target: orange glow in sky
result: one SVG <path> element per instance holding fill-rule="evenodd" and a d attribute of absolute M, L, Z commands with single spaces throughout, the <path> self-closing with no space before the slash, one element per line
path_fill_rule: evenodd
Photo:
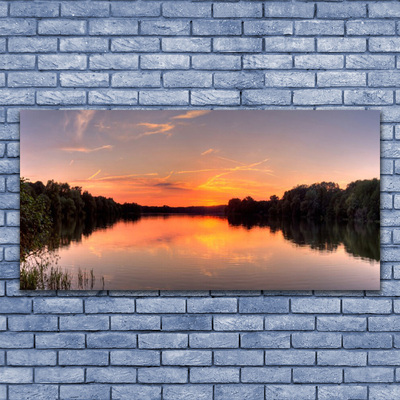
<path fill-rule="evenodd" d="M 243 198 L 249 195 L 258 200 L 268 199 L 273 194 L 280 196 L 287 190 L 299 184 L 310 184 L 322 181 L 334 181 L 344 188 L 350 181 L 379 177 L 379 111 L 347 111 L 197 110 L 156 110 L 152 111 L 134 110 L 21 110 L 21 176 L 45 183 L 51 179 L 87 189 L 91 194 L 114 198 L 118 202 L 134 202 L 144 205 L 164 205 L 177 206 L 226 204 L 233 197 Z"/>

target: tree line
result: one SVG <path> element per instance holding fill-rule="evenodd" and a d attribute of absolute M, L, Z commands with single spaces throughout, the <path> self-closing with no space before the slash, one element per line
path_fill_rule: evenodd
<path fill-rule="evenodd" d="M 258 217 L 306 218 L 316 221 L 335 219 L 341 221 L 378 222 L 380 217 L 380 182 L 377 178 L 368 180 L 357 180 L 347 185 L 346 189 L 341 189 L 337 183 L 331 182 L 323 182 L 310 185 L 299 185 L 292 189 L 285 192 L 281 199 L 275 195 L 270 196 L 270 200 L 258 201 L 249 196 L 243 199 L 235 198 L 229 200 L 226 212 L 227 216 Z"/>

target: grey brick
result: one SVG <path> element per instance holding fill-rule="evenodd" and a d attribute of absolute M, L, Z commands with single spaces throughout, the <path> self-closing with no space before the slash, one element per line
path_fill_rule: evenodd
<path fill-rule="evenodd" d="M 291 100 L 291 93 L 289 90 L 269 89 L 256 89 L 252 90 L 244 90 L 242 93 L 242 101 L 244 105 L 260 105 L 264 104 L 279 105 L 286 105 L 290 104 Z"/>
<path fill-rule="evenodd" d="M 61 3 L 61 16 L 66 17 L 103 17 L 109 15 L 109 5 L 105 2 L 99 2 L 96 1 L 92 2 L 71 2 Z"/>
<path fill-rule="evenodd" d="M 63 71 L 60 75 L 60 83 L 62 87 L 107 87 L 109 84 L 109 77 L 108 73 L 92 72 L 70 72 L 68 73 Z M 45 73 L 41 73 L 40 72 L 41 76 Z"/>
<path fill-rule="evenodd" d="M 318 351 L 317 356 L 317 364 L 325 366 L 367 366 L 367 352 L 354 351 L 334 350 L 327 350 L 325 351 Z"/>
<path fill-rule="evenodd" d="M 60 38 L 60 51 L 67 52 L 104 52 L 108 51 L 108 39 L 102 38 L 93 37 L 91 38 Z"/>
<path fill-rule="evenodd" d="M 124 38 L 115 38 L 111 39 L 111 50 L 114 52 L 156 52 L 160 50 L 160 42 L 159 38 L 147 37 L 128 37 Z"/>
<path fill-rule="evenodd" d="M 188 344 L 188 335 L 179 333 L 151 333 L 147 334 L 139 334 L 138 337 L 139 348 L 154 349 L 182 348 L 186 348 Z"/>
<path fill-rule="evenodd" d="M 239 348 L 239 333 L 226 333 L 218 332 L 219 333 L 212 332 L 209 333 L 191 333 L 189 336 L 189 346 L 192 348 Z"/>
<path fill-rule="evenodd" d="M 345 104 L 352 105 L 362 104 L 369 105 L 378 105 L 393 104 L 393 93 L 391 90 L 363 89 L 365 90 L 344 90 L 344 100 Z"/>
<path fill-rule="evenodd" d="M 27 3 L 22 1 L 20 2 L 14 2 L 10 3 L 10 16 L 15 17 L 55 17 L 59 16 L 59 6 L 57 3 L 45 2 L 35 2 Z"/>
<path fill-rule="evenodd" d="M 283 18 L 313 18 L 314 14 L 314 4 L 310 3 L 298 3 L 296 4 L 280 2 L 267 2 L 264 6 L 264 17 Z"/>
<path fill-rule="evenodd" d="M 211 17 L 211 3 L 192 3 L 177 1 L 172 2 L 167 2 L 162 5 L 162 12 L 163 16 L 167 17 L 178 18 L 204 18 Z"/>
<path fill-rule="evenodd" d="M 245 399 L 260 400 L 264 399 L 264 387 L 261 385 L 251 385 L 241 384 L 240 386 L 236 385 L 215 385 L 215 400 L 241 400 Z"/>
<path fill-rule="evenodd" d="M 221 366 L 230 366 L 253 365 L 255 366 L 264 364 L 264 354 L 262 350 L 215 350 L 214 353 L 214 364 Z"/>
<path fill-rule="evenodd" d="M 144 330 L 159 330 L 161 325 L 161 318 L 158 316 L 131 315 L 130 315 L 120 315 L 116 316 L 111 316 L 111 330 L 135 330 L 139 331 Z"/>
<path fill-rule="evenodd" d="M 291 379 L 291 368 L 280 368 L 252 367 L 246 367 L 242 368 L 241 375 L 242 382 L 247 383 L 290 383 Z"/>
<path fill-rule="evenodd" d="M 35 55 L 21 55 L 7 54 L 1 56 L 0 61 L 0 68 L 4 70 L 11 70 L 15 69 L 20 70 L 20 69 L 27 70 L 34 69 L 35 63 Z"/>
<path fill-rule="evenodd" d="M 20 19 L 16 18 L 11 19 L 4 19 L 0 20 L 0 36 L 4 36 L 27 35 L 34 35 L 36 31 L 36 24 L 37 24 L 35 19 L 30 19 L 22 18 Z"/>
<path fill-rule="evenodd" d="M 162 38 L 162 43 L 161 45 L 162 51 L 169 52 L 178 52 L 176 53 L 182 52 L 182 49 L 185 49 L 186 52 L 211 52 L 211 39 L 207 38 Z"/>
<path fill-rule="evenodd" d="M 212 364 L 212 351 L 194 350 L 167 350 L 162 352 L 162 364 L 174 366 L 178 365 L 187 366 L 206 366 Z"/>
<path fill-rule="evenodd" d="M 148 91 L 141 90 L 139 93 L 139 104 L 144 105 L 189 105 L 189 92 L 186 90 L 162 91 L 152 91 L 148 90 Z M 175 310 L 170 312 L 177 313 L 182 312 L 180 304 Z M 144 305 L 142 308 L 143 309 L 147 308 Z M 146 310 L 142 312 L 147 312 Z M 163 312 L 168 312 L 167 310 Z"/>
<path fill-rule="evenodd" d="M 231 316 L 214 316 L 214 330 L 219 331 L 237 331 L 235 330 L 244 331 L 257 331 L 263 329 L 263 316 L 239 316 L 233 315 Z"/>
<path fill-rule="evenodd" d="M 56 398 L 58 395 L 58 389 L 57 385 L 44 385 L 32 384 L 26 385 L 13 385 L 9 387 L 9 399 L 13 400 L 16 399 L 25 399 L 46 400 L 50 398 Z"/>
<path fill-rule="evenodd" d="M 392 311 L 392 304 L 391 300 L 377 299 L 343 299 L 342 304 L 343 302 L 342 309 L 345 314 L 351 313 L 356 314 L 390 314 Z"/>
<path fill-rule="evenodd" d="M 295 90 L 293 97 L 293 103 L 297 105 L 305 105 L 328 104 L 342 104 L 342 94 L 341 90 L 331 89 L 307 89 L 305 90 Z M 302 300 L 301 298 L 296 300 Z M 329 312 L 334 312 L 332 311 L 326 311 Z M 305 299 L 303 300 L 310 301 Z"/>
<path fill-rule="evenodd" d="M 241 21 L 233 20 L 205 20 L 194 20 L 192 23 L 193 35 L 204 36 L 214 36 L 227 35 L 231 36 L 240 35 L 242 31 L 242 26 Z"/>
<path fill-rule="evenodd" d="M 212 87 L 212 72 L 195 71 L 189 70 L 191 71 L 169 71 L 163 73 L 163 81 L 164 87 L 179 88 L 206 87 Z M 154 88 L 155 87 L 160 85 L 160 79 L 158 74 L 158 79 L 157 84 L 154 84 Z"/>
<path fill-rule="evenodd" d="M 357 36 L 366 35 L 395 35 L 395 21 L 386 21 L 383 24 L 382 21 L 376 20 L 351 20 L 346 22 L 346 29 L 347 35 L 359 35 Z M 371 3 L 369 11 L 371 15 L 371 7 L 375 4 Z M 379 7 L 382 8 L 383 3 L 378 3 L 382 6 Z"/>
<path fill-rule="evenodd" d="M 338 72 L 334 71 L 327 71 L 325 72 L 317 72 L 317 85 L 321 87 L 350 86 L 366 86 L 366 72 L 352 72 L 342 71 Z"/>
<path fill-rule="evenodd" d="M 91 383 L 136 383 L 136 370 L 131 368 L 118 367 L 100 368 L 87 368 L 86 373 L 86 382 Z"/>
<path fill-rule="evenodd" d="M 45 72 L 37 72 L 33 71 L 31 72 L 10 72 L 8 75 L 8 86 L 11 87 L 55 87 L 57 84 L 57 77 L 55 73 Z"/>
<path fill-rule="evenodd" d="M 346 68 L 355 69 L 390 69 L 394 68 L 395 62 L 394 57 L 390 55 L 373 55 L 370 54 L 366 55 L 346 55 Z"/>
<path fill-rule="evenodd" d="M 34 53 L 38 53 L 55 52 L 57 49 L 57 38 L 37 37 L 10 37 L 8 40 L 8 46 L 9 52 L 21 53 L 23 52 Z"/>
<path fill-rule="evenodd" d="M 225 367 L 214 367 L 210 368 L 204 367 L 194 367 L 190 369 L 190 382 L 193 383 L 239 383 L 239 368 Z"/>
<path fill-rule="evenodd" d="M 400 352 L 396 350 L 373 350 L 368 352 L 368 361 L 369 365 L 396 365 L 394 366 L 400 365 L 400 357 L 399 359 Z"/>
<path fill-rule="evenodd" d="M 262 4 L 256 3 L 251 3 L 242 2 L 238 3 L 214 3 L 213 16 L 216 18 L 224 18 L 229 17 L 233 18 L 244 17 L 262 17 Z"/>
<path fill-rule="evenodd" d="M 155 21 L 145 20 L 141 22 L 141 29 L 140 33 L 143 35 L 155 35 L 159 36 L 180 35 L 188 35 L 190 32 L 190 25 L 189 21 L 179 20 L 174 21 L 166 20 L 161 20 Z"/>
<path fill-rule="evenodd" d="M 338 315 L 340 316 L 317 316 L 317 329 L 320 331 L 365 331 L 367 327 L 367 322 L 366 317 L 360 317 L 344 316 Z"/>
<path fill-rule="evenodd" d="M 245 21 L 243 27 L 244 25 L 244 35 L 254 35 L 258 36 L 269 35 L 289 35 L 293 34 L 293 23 L 290 21 L 268 20 L 262 21 Z"/>
<path fill-rule="evenodd" d="M 141 366 L 156 366 L 160 365 L 160 354 L 158 351 L 146 350 L 112 350 L 110 353 L 110 359 L 111 365 Z"/>
<path fill-rule="evenodd" d="M 156 386 L 140 385 L 136 384 L 134 385 L 120 385 L 112 387 L 112 399 L 125 400 L 138 399 L 145 398 L 151 400 L 161 400 L 161 386 Z"/>
<path fill-rule="evenodd" d="M 317 51 L 322 52 L 333 52 L 337 53 L 348 52 L 359 52 L 361 53 L 366 51 L 366 39 L 362 38 L 317 38 Z"/>
<path fill-rule="evenodd" d="M 11 350 L 7 352 L 7 364 L 10 366 L 55 366 L 57 359 L 57 355 L 56 351 L 52 350 L 29 350 L 25 349 L 23 350 Z"/>
<path fill-rule="evenodd" d="M 211 55 L 192 55 L 192 66 L 194 69 L 209 70 L 239 70 L 241 67 L 241 60 L 240 56 L 234 55 Z M 185 60 L 185 66 L 189 67 L 189 59 L 187 59 L 187 63 Z M 180 57 L 186 57 L 185 55 Z"/>
<path fill-rule="evenodd" d="M 140 58 L 140 65 L 142 69 L 189 69 L 189 55 L 180 55 L 158 54 L 153 55 L 142 55 Z"/>
<path fill-rule="evenodd" d="M 292 71 L 288 72 L 276 71 L 269 71 L 265 73 L 265 86 L 270 87 L 315 87 L 315 74 L 308 72 L 302 72 Z M 340 73 L 343 74 L 343 72 Z"/>
<path fill-rule="evenodd" d="M 38 23 L 38 33 L 41 35 L 82 35 L 86 33 L 86 26 L 85 21 L 74 20 L 66 19 L 59 19 L 55 20 L 49 19 L 51 20 L 40 20 Z"/>
<path fill-rule="evenodd" d="M 103 104 L 108 105 L 106 104 L 129 105 L 136 105 L 138 101 L 138 94 L 136 91 L 128 90 L 121 90 L 105 89 L 100 90 L 92 90 L 89 94 L 88 100 L 89 104 Z"/>
<path fill-rule="evenodd" d="M 400 4 L 399 4 L 395 2 L 389 2 L 385 3 L 371 3 L 369 6 L 369 17 L 374 18 L 389 18 L 400 17 Z M 386 20 L 385 23 L 387 22 Z"/>
<path fill-rule="evenodd" d="M 195 331 L 211 330 L 212 326 L 212 317 L 210 316 L 184 315 L 182 316 L 162 316 L 162 329 L 166 331 L 186 331 L 197 330 Z"/>
<path fill-rule="evenodd" d="M 292 346 L 295 348 L 341 348 L 341 334 L 337 333 L 306 332 L 308 333 L 292 333 Z"/>
<path fill-rule="evenodd" d="M 103 400 L 109 399 L 110 387 L 109 385 L 96 384 L 92 384 L 84 385 L 76 384 L 78 385 L 60 385 L 60 399 L 64 400 L 76 398 Z"/>
<path fill-rule="evenodd" d="M 188 372 L 187 368 L 164 367 L 160 367 L 156 368 L 151 367 L 149 368 L 138 368 L 138 382 L 143 383 L 186 383 L 188 380 Z"/>
<path fill-rule="evenodd" d="M 298 383 L 342 383 L 342 368 L 332 368 L 328 367 L 322 368 L 312 368 L 308 367 L 304 368 L 298 367 L 293 369 L 293 382 Z"/>
<path fill-rule="evenodd" d="M 363 368 L 345 368 L 344 373 L 344 378 L 345 382 L 358 383 L 366 382 L 371 383 L 375 382 L 379 383 L 394 382 L 394 372 L 392 368 L 365 367 Z"/>
<path fill-rule="evenodd" d="M 82 70 L 86 68 L 87 64 L 87 58 L 85 55 L 69 54 L 56 54 L 52 55 L 38 55 L 38 70 L 66 70 L 70 69 L 75 70 L 75 69 Z"/>
<path fill-rule="evenodd" d="M 85 330 L 89 331 L 108 330 L 109 328 L 109 319 L 107 316 L 83 315 L 76 315 L 74 316 L 64 316 L 60 317 L 60 328 L 67 331 L 70 330 Z"/>
<path fill-rule="evenodd" d="M 63 348 L 67 348 L 76 349 L 85 347 L 85 335 L 81 333 L 47 333 L 45 334 L 36 334 L 36 348 L 43 349 L 48 349 L 55 348 L 53 349 Z"/>
<path fill-rule="evenodd" d="M 315 317 L 311 316 L 289 315 L 280 315 L 278 316 L 267 316 L 265 319 L 265 330 L 286 330 L 303 331 L 314 330 L 315 326 Z"/>
<path fill-rule="evenodd" d="M 90 314 L 93 313 L 99 314 L 100 313 L 133 313 L 135 310 L 135 299 L 125 299 L 111 298 L 105 299 L 93 298 L 91 299 L 85 299 L 85 312 Z"/>
<path fill-rule="evenodd" d="M 344 21 L 332 21 L 310 20 L 303 21 L 295 21 L 295 34 L 305 36 L 326 35 L 330 36 L 335 35 L 344 35 Z"/>
<path fill-rule="evenodd" d="M 88 348 L 135 348 L 137 340 L 137 335 L 133 333 L 117 332 L 100 332 L 98 333 L 89 333 L 86 340 Z"/>
<path fill-rule="evenodd" d="M 29 383 L 33 381 L 33 368 L 24 368 L 26 367 L 20 368 L 4 367 L 0 369 L 0 383 L 6 383 L 10 384 L 15 383 Z"/>
<path fill-rule="evenodd" d="M 274 365 L 278 366 L 283 365 L 314 365 L 316 361 L 316 352 L 309 350 L 267 350 L 265 353 L 265 365 Z"/>
<path fill-rule="evenodd" d="M 138 22 L 133 19 L 125 19 L 127 20 L 119 19 L 113 19 L 109 18 L 107 19 L 94 19 L 89 21 L 89 34 L 92 35 L 134 35 L 138 34 Z"/>
<path fill-rule="evenodd" d="M 59 351 L 59 365 L 63 366 L 76 365 L 86 365 L 103 366 L 108 365 L 108 352 L 104 350 L 88 350 L 85 349 L 81 350 L 63 350 Z"/>
<path fill-rule="evenodd" d="M 339 6 L 333 3 L 317 3 L 317 18 L 336 18 L 341 19 L 366 17 L 366 5 L 359 3 L 348 3 L 340 4 Z"/>
<path fill-rule="evenodd" d="M 37 368 L 35 371 L 35 382 L 42 383 L 84 383 L 84 368 L 78 367 L 71 367 L 65 368 L 53 367 L 51 368 Z"/>
<path fill-rule="evenodd" d="M 65 105 L 86 104 L 86 92 L 82 90 L 83 91 L 73 90 L 48 90 L 46 91 L 42 91 L 37 93 L 36 98 L 37 104 L 46 105 Z"/>
<path fill-rule="evenodd" d="M 394 52 L 398 51 L 400 44 L 400 38 L 390 37 L 381 38 L 377 37 L 376 38 L 374 37 L 369 39 L 369 50 L 372 52 Z"/>
<path fill-rule="evenodd" d="M 91 69 L 97 70 L 108 69 L 116 70 L 131 69 L 138 69 L 138 56 L 133 54 L 132 55 L 116 54 L 101 54 L 99 55 L 91 55 L 89 59 L 89 64 Z"/>
<path fill-rule="evenodd" d="M 239 92 L 230 90 L 191 90 L 191 104 L 194 105 L 240 105 L 240 96 Z"/>
<path fill-rule="evenodd" d="M 270 52 L 285 52 L 283 53 L 292 52 L 311 52 L 315 50 L 315 46 L 314 39 L 310 38 L 298 38 L 276 37 L 268 37 L 264 39 L 265 51 Z"/>
<path fill-rule="evenodd" d="M 321 400 L 339 400 L 337 399 L 346 400 L 354 399 L 367 400 L 367 390 L 368 390 L 366 386 L 346 385 L 332 385 L 328 386 L 318 385 L 318 395 Z"/>
<path fill-rule="evenodd" d="M 314 400 L 316 395 L 316 388 L 317 387 L 303 384 L 299 385 L 295 385 L 266 385 L 265 390 L 266 398 L 287 400 L 291 400 L 297 397 L 301 398 L 303 400 Z M 333 387 L 337 388 L 337 384 Z"/>
<path fill-rule="evenodd" d="M 323 55 L 319 54 L 317 55 L 296 55 L 294 60 L 296 68 L 305 69 L 338 69 L 343 68 L 344 64 L 344 55 Z"/>
<path fill-rule="evenodd" d="M 269 298 L 265 297 L 257 297 L 253 298 L 239 298 L 239 312 L 242 313 L 287 313 L 289 310 L 289 299 L 287 299 L 280 297 Z"/>
<path fill-rule="evenodd" d="M 363 349 L 384 348 L 392 348 L 392 335 L 385 333 L 371 333 L 367 333 L 347 334 L 343 335 L 343 348 L 359 348 Z"/>
<path fill-rule="evenodd" d="M 163 400 L 185 400 L 190 399 L 203 400 L 207 400 L 213 397 L 213 390 L 212 386 L 208 385 L 187 385 L 165 385 L 163 388 Z"/>
<path fill-rule="evenodd" d="M 24 316 L 8 316 L 8 327 L 10 331 L 56 331 L 58 328 L 58 322 L 57 317 L 53 316 L 45 316 L 28 315 Z"/>
<path fill-rule="evenodd" d="M 262 52 L 262 38 L 213 38 L 213 51 L 218 52 L 235 52 L 233 53 L 242 52 Z"/>
<path fill-rule="evenodd" d="M 241 347 L 244 348 L 290 348 L 290 334 L 288 333 L 256 332 L 258 333 L 247 333 L 241 334 Z"/>

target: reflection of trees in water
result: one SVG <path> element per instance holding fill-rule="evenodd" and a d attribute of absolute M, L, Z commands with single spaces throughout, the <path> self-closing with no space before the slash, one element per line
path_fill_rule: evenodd
<path fill-rule="evenodd" d="M 229 224 L 233 226 L 243 226 L 250 230 L 254 227 L 268 227 L 272 233 L 274 233 L 281 230 L 285 239 L 294 243 L 299 246 L 307 246 L 315 250 L 322 251 L 335 251 L 339 246 L 343 244 L 346 252 L 354 256 L 379 261 L 380 259 L 380 238 L 379 225 L 374 223 L 368 224 L 359 224 L 355 223 L 341 224 L 333 221 L 329 222 L 316 223 L 308 220 L 267 220 L 267 219 L 228 217 Z"/>

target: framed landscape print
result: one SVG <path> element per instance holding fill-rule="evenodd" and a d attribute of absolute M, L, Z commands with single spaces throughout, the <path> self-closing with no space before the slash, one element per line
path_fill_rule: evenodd
<path fill-rule="evenodd" d="M 21 289 L 26 290 L 295 290 L 380 290 L 380 237 L 379 233 L 380 183 L 379 111 L 166 110 L 26 110 L 21 112 L 21 228 L 20 245 Z"/>

